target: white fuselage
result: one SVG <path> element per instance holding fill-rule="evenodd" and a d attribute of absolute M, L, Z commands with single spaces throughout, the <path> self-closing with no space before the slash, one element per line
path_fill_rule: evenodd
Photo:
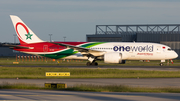
<path fill-rule="evenodd" d="M 138 43 L 128 42 L 110 42 L 106 43 L 94 46 L 89 49 L 101 51 L 103 52 L 101 53 L 105 52 L 103 53 L 117 52 L 122 54 L 122 59 L 125 60 L 164 60 L 177 58 L 178 56 L 176 52 L 172 50 L 171 49 L 170 47 L 162 44 L 152 43 L 142 43 L 136 42 Z M 75 56 L 70 56 L 66 58 L 69 58 L 74 57 L 75 60 Z M 78 57 L 80 60 L 80 53 L 78 53 Z M 87 57 L 82 58 L 81 56 L 81 59 L 86 59 Z"/>

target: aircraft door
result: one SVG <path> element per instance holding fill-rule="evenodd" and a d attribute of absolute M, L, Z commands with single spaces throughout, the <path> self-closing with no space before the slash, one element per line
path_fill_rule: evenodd
<path fill-rule="evenodd" d="M 43 47 L 43 51 L 46 52 L 48 51 L 48 45 L 44 45 Z"/>
<path fill-rule="evenodd" d="M 162 46 L 157 46 L 156 51 L 159 55 L 160 54 L 162 50 L 161 47 Z"/>
<path fill-rule="evenodd" d="M 162 48 L 162 46 L 157 46 L 156 49 L 156 53 L 155 58 L 157 59 L 161 59 L 166 57 L 166 55 Z"/>

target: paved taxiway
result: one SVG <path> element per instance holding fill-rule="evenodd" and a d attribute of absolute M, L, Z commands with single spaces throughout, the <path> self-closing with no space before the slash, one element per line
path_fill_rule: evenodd
<path fill-rule="evenodd" d="M 48 90 L 11 90 L 1 89 L 0 92 L 0 100 L 57 100 L 80 101 L 97 101 L 101 100 L 116 101 L 179 101 L 180 99 L 180 94 L 178 93 L 130 93 L 104 92 L 86 92 L 68 91 L 62 91 L 54 90 L 56 91 Z"/>
<path fill-rule="evenodd" d="M 48 90 L 21 90 L 1 89 L 0 92 L 0 100 L 84 100 L 88 101 L 103 100 L 117 100 L 117 101 L 121 100 L 126 101 L 135 101 L 133 100 L 141 101 L 145 101 L 143 100 L 150 101 L 179 101 L 180 99 L 180 94 L 172 93 L 124 93 L 104 92 L 80 92 L 66 91 L 62 91 L 54 90 L 56 91 Z M 136 79 L 138 78 L 134 79 L 0 79 L 0 84 L 10 83 L 14 84 L 15 83 L 21 83 L 36 84 L 40 86 L 44 86 L 44 83 L 65 83 L 69 86 L 72 86 L 78 84 L 83 84 L 104 85 L 127 85 L 131 86 L 148 87 L 180 87 L 180 78 L 142 78 Z M 135 66 L 125 66 L 121 67 L 117 66 L 100 66 L 96 67 L 76 66 L 59 66 L 59 68 L 63 67 L 72 68 L 89 68 L 94 69 L 98 68 L 98 67 L 103 69 L 110 68 L 122 69 L 139 70 L 150 70 L 171 71 L 179 71 L 180 67 L 176 66 L 162 66 L 164 67 L 156 66 L 139 66 L 141 67 Z M 45 67 L 47 66 L 43 66 L 41 67 Z M 36 68 L 36 66 L 33 67 Z"/>
<path fill-rule="evenodd" d="M 138 78 L 140 79 L 17 79 L 0 79 L 0 84 L 10 83 L 11 84 L 18 83 L 22 83 L 35 84 L 39 86 L 44 86 L 44 83 L 66 83 L 68 87 L 73 86 L 79 84 L 85 84 L 102 85 L 124 85 L 144 87 L 180 87 L 180 78 L 142 78 L 144 79 Z"/>
<path fill-rule="evenodd" d="M 136 70 L 151 70 L 166 71 L 180 71 L 180 66 L 49 66 L 45 65 L 43 66 L 39 65 L 35 66 L 37 65 L 30 66 L 26 65 L 16 65 L 18 66 L 14 65 L 3 65 L 3 67 L 24 67 L 24 68 L 28 67 L 32 67 L 36 68 L 39 67 L 44 68 L 49 67 L 54 68 L 52 67 L 57 68 L 79 68 L 94 69 L 100 68 L 103 69 L 121 69 Z"/>

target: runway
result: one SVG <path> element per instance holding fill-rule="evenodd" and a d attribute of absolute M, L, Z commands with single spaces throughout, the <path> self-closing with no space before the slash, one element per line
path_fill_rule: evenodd
<path fill-rule="evenodd" d="M 128 93 L 110 92 L 84 92 L 70 91 L 46 90 L 22 90 L 14 89 L 10 90 L 2 89 L 0 91 L 0 100 L 58 100 L 78 101 L 105 101 L 103 100 L 110 101 L 179 101 L 180 97 L 180 94 L 178 93 Z"/>
<path fill-rule="evenodd" d="M 121 79 L 117 78 L 119 79 L 17 79 L 0 79 L 0 84 L 6 83 L 10 83 L 12 84 L 17 83 L 34 84 L 38 85 L 39 86 L 44 86 L 44 83 L 66 83 L 68 87 L 77 85 L 78 84 L 85 84 L 102 85 L 125 85 L 139 87 L 180 87 L 180 78 L 150 78 L 128 79 Z"/>

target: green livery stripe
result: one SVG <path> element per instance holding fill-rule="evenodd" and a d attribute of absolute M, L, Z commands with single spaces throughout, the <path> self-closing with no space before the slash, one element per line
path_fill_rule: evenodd
<path fill-rule="evenodd" d="M 93 43 L 88 43 L 80 46 L 80 47 L 89 48 L 90 48 L 97 45 L 102 44 L 107 42 L 95 42 Z"/>
<path fill-rule="evenodd" d="M 42 56 L 55 59 L 63 58 L 74 54 L 78 53 L 78 51 L 74 51 L 73 49 L 69 49 L 61 52 L 59 52 L 52 54 L 40 54 L 38 55 Z"/>
<path fill-rule="evenodd" d="M 74 51 L 73 49 L 69 49 L 59 52 L 51 54 L 40 54 L 38 55 L 42 56 L 55 59 L 63 58 L 74 54 L 78 53 L 78 51 Z M 80 46 L 79 47 L 89 48 L 100 44 L 107 43 L 105 42 L 94 42 L 90 43 L 87 43 Z"/>

